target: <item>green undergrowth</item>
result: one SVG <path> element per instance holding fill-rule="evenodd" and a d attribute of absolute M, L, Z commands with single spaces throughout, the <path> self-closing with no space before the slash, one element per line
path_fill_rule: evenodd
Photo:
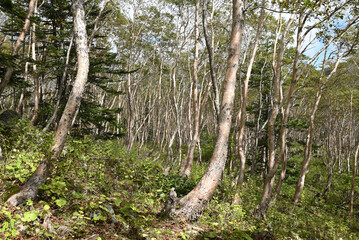
<path fill-rule="evenodd" d="M 31 174 L 42 159 L 48 157 L 51 144 L 51 135 L 42 133 L 21 122 L 21 132 L 8 141 L 0 165 L 0 239 L 79 239 L 87 237 L 94 239 L 258 239 L 265 234 L 273 235 L 277 239 L 359 239 L 358 210 L 353 220 L 348 219 L 348 192 L 350 185 L 350 175 L 345 173 L 334 177 L 330 191 L 324 197 L 317 197 L 326 186 L 327 176 L 325 167 L 314 159 L 299 206 L 293 208 L 292 199 L 299 170 L 293 167 L 289 170 L 280 195 L 266 215 L 266 221 L 254 217 L 255 210 L 260 200 L 263 183 L 263 179 L 258 175 L 249 176 L 241 192 L 241 203 L 235 206 L 231 205 L 234 193 L 234 176 L 226 171 L 222 181 L 207 208 L 197 222 L 174 221 L 160 218 L 159 214 L 170 190 L 174 186 L 179 197 L 184 196 L 194 187 L 206 169 L 207 163 L 206 158 L 199 164 L 194 164 L 191 177 L 187 179 L 173 173 L 167 176 L 163 175 L 163 159 L 156 157 L 158 153 L 146 158 L 147 153 L 139 151 L 136 146 L 130 152 L 117 140 L 95 140 L 91 138 L 78 139 L 69 138 L 61 158 L 54 165 L 54 170 L 46 184 L 41 186 L 36 199 L 16 208 L 9 207 L 4 203 L 10 195 L 18 191 L 20 187 Z M 300 166 L 300 155 L 291 157 L 288 166 Z M 357 200 L 354 208 L 359 207 Z"/>

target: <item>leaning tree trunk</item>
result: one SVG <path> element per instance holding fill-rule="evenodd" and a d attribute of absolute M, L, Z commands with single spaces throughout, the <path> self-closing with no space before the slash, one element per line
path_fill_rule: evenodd
<path fill-rule="evenodd" d="M 236 76 L 238 68 L 238 59 L 240 52 L 243 28 L 244 17 L 243 12 L 244 4 L 242 0 L 233 0 L 233 10 L 232 31 L 230 40 L 229 55 L 227 61 L 226 77 L 223 84 L 223 95 L 218 127 L 218 134 L 213 154 L 208 168 L 200 181 L 193 190 L 179 201 L 179 208 L 173 213 L 174 217 L 183 218 L 190 220 L 194 220 L 197 219 L 213 195 L 220 181 L 225 165 L 227 157 L 228 142 L 231 125 L 233 105 L 235 90 Z"/>
<path fill-rule="evenodd" d="M 21 47 L 24 41 L 26 36 L 26 32 L 28 31 L 30 24 L 30 18 L 34 12 L 35 6 L 38 2 L 35 0 L 30 0 L 27 14 L 23 27 L 17 40 L 12 50 L 11 55 L 14 56 L 17 54 Z M 14 66 L 8 66 L 6 69 L 5 75 L 4 76 L 0 83 L 0 96 L 8 84 L 10 81 L 10 79 L 14 70 Z"/>
<path fill-rule="evenodd" d="M 28 199 L 34 199 L 36 196 L 38 191 L 38 187 L 45 182 L 47 177 L 51 171 L 50 168 L 52 162 L 58 158 L 62 151 L 69 131 L 76 112 L 80 105 L 82 96 L 86 85 L 89 68 L 89 59 L 87 43 L 87 38 L 84 5 L 84 0 L 73 0 L 73 6 L 74 30 L 76 43 L 76 47 L 78 66 L 76 78 L 73 88 L 66 105 L 58 126 L 54 139 L 54 144 L 51 149 L 53 153 L 53 157 L 43 160 L 24 186 L 21 188 L 20 192 L 10 197 L 7 201 L 10 205 L 16 206 L 22 203 Z"/>

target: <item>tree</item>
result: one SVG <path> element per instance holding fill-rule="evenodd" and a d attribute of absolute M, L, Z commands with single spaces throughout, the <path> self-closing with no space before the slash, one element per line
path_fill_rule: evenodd
<path fill-rule="evenodd" d="M 354 207 L 354 203 L 355 187 L 355 180 L 357 169 L 357 163 L 359 151 L 359 144 L 358 144 L 355 152 L 353 165 L 352 182 L 351 186 L 350 201 L 349 207 L 350 209 L 350 218 L 353 218 Z"/>
<path fill-rule="evenodd" d="M 300 62 L 300 57 L 303 53 L 311 44 L 310 42 L 302 51 L 302 45 L 306 36 L 314 29 L 322 25 L 324 21 L 328 23 L 333 20 L 332 17 L 340 14 L 345 9 L 345 5 L 351 1 L 350 0 L 340 4 L 327 14 L 324 14 L 322 21 L 317 21 L 304 28 L 307 22 L 315 10 L 319 11 L 320 6 L 313 2 L 301 2 L 301 1 L 293 3 L 294 10 L 291 18 L 293 22 L 293 15 L 299 15 L 297 27 L 295 55 L 293 60 L 291 72 L 291 81 L 284 97 L 279 98 L 279 89 L 280 85 L 278 81 L 277 77 L 281 78 L 281 70 L 275 72 L 276 78 L 276 82 L 274 85 L 274 101 L 272 113 L 268 125 L 268 145 L 269 157 L 268 173 L 266 177 L 263 193 L 260 205 L 260 212 L 265 213 L 267 210 L 273 187 L 275 178 L 275 174 L 281 161 L 283 162 L 283 166 L 286 166 L 287 125 L 291 110 L 294 90 L 298 82 L 311 65 L 323 51 L 327 49 L 333 42 L 339 38 L 354 24 L 356 24 L 358 17 L 354 17 L 348 20 L 345 27 L 334 32 L 333 36 L 326 35 L 326 39 L 324 46 L 315 53 L 313 57 L 312 57 L 299 68 Z M 274 125 L 279 109 L 282 109 L 282 116 L 279 137 L 279 149 L 278 154 L 276 154 L 277 150 L 274 139 Z M 278 184 L 279 187 L 277 191 L 279 193 L 281 184 Z M 283 179 L 283 173 L 280 178 Z"/>
<path fill-rule="evenodd" d="M 27 14 L 22 29 L 18 38 L 12 50 L 11 55 L 14 56 L 17 54 L 21 47 L 24 41 L 26 36 L 26 32 L 28 31 L 30 24 L 30 18 L 34 11 L 36 3 L 37 5 L 37 0 L 30 0 Z M 6 68 L 6 70 L 5 74 L 0 83 L 0 97 L 3 92 L 5 88 L 8 84 L 15 68 L 11 65 Z"/>
<path fill-rule="evenodd" d="M 275 156 L 276 152 L 275 141 L 275 125 L 277 116 L 279 112 L 281 80 L 282 64 L 287 38 L 291 25 L 294 19 L 294 15 L 293 14 L 286 24 L 285 29 L 282 33 L 278 53 L 273 54 L 273 58 L 272 65 L 274 78 L 273 89 L 273 100 L 271 112 L 270 116 L 268 118 L 268 137 L 267 141 L 268 151 L 268 162 L 267 160 L 268 173 L 266 177 L 263 189 L 262 197 L 260 205 L 259 212 L 257 212 L 261 214 L 266 212 L 268 208 L 268 203 L 271 196 L 272 189 L 274 182 L 274 175 L 276 170 L 275 165 Z M 282 21 L 280 15 L 280 23 L 277 30 L 275 45 L 274 49 L 276 49 L 276 45 L 280 35 L 282 26 Z"/>
<path fill-rule="evenodd" d="M 76 78 L 70 95 L 66 105 L 54 138 L 54 144 L 51 149 L 53 157 L 43 160 L 29 179 L 21 189 L 20 192 L 13 195 L 6 201 L 11 205 L 16 206 L 29 199 L 33 199 L 36 197 L 39 186 L 45 182 L 47 177 L 51 171 L 51 165 L 60 155 L 63 149 L 65 142 L 76 112 L 80 106 L 82 97 L 85 87 L 89 70 L 88 39 L 86 31 L 86 26 L 84 4 L 84 0 L 73 0 L 73 5 L 72 7 L 74 23 L 74 31 L 76 46 L 76 50 L 78 62 L 78 66 Z"/>
<path fill-rule="evenodd" d="M 330 73 L 326 76 L 324 76 L 325 70 L 330 58 L 334 51 L 334 50 L 330 53 L 327 59 L 327 49 L 325 52 L 322 67 L 321 76 L 320 76 L 314 104 L 311 111 L 306 142 L 304 153 L 304 156 L 300 173 L 297 184 L 296 189 L 293 200 L 294 205 L 297 205 L 304 187 L 305 179 L 307 173 L 308 173 L 311 160 L 312 156 L 312 145 L 314 134 L 314 121 L 323 92 L 328 82 L 333 76 L 336 72 L 341 59 L 346 55 L 348 55 L 354 46 L 356 45 L 357 39 L 353 39 L 355 40 L 350 44 L 352 45 L 345 53 L 341 53 L 342 48 L 344 44 L 343 42 L 336 43 L 338 49 L 336 53 L 337 57 L 336 61 Z M 328 190 L 330 185 L 330 181 L 328 181 L 327 186 L 324 191 L 322 195 Z M 332 175 L 330 172 L 328 180 Z M 333 168 L 330 169 L 333 171 Z"/>
<path fill-rule="evenodd" d="M 191 170 L 193 162 L 196 145 L 199 144 L 200 126 L 200 111 L 199 107 L 198 84 L 198 59 L 199 51 L 198 47 L 199 43 L 199 10 L 200 2 L 201 1 L 197 0 L 195 10 L 195 28 L 194 26 L 195 35 L 194 33 L 195 39 L 194 59 L 193 62 L 193 73 L 192 96 L 192 101 L 193 123 L 193 134 L 192 139 L 189 144 L 187 153 L 186 157 L 182 162 L 180 170 L 182 175 L 189 177 Z"/>
<path fill-rule="evenodd" d="M 237 193 L 233 202 L 233 204 L 238 204 L 240 200 L 239 195 L 240 188 L 242 187 L 244 180 L 244 175 L 246 162 L 246 158 L 244 150 L 244 136 L 245 124 L 247 116 L 246 109 L 247 108 L 248 94 L 249 81 L 251 76 L 253 65 L 258 48 L 260 36 L 261 36 L 262 29 L 265 19 L 265 13 L 264 9 L 265 5 L 265 1 L 263 0 L 261 6 L 261 10 L 259 18 L 259 22 L 257 30 L 251 57 L 248 64 L 247 69 L 246 76 L 244 81 L 243 86 L 241 97 L 240 118 L 239 128 L 238 143 L 238 150 L 240 158 L 240 167 L 238 180 L 237 185 Z"/>
<path fill-rule="evenodd" d="M 323 82 L 325 67 L 328 59 L 324 59 L 322 69 L 321 75 L 319 80 L 318 89 L 316 95 L 315 102 L 311 111 L 309 124 L 308 129 L 308 134 L 305 147 L 302 168 L 299 176 L 297 185 L 293 201 L 295 205 L 298 204 L 299 199 L 304 187 L 305 177 L 309 170 L 309 166 L 311 159 L 312 144 L 314 135 L 314 120 L 322 95 L 324 89 L 326 84 L 336 71 L 340 60 L 342 56 L 338 56 L 335 65 L 333 69 L 329 75 L 325 77 Z M 340 55 L 340 53 L 337 54 Z"/>
<path fill-rule="evenodd" d="M 210 71 L 211 78 L 214 97 L 214 105 L 217 121 L 219 116 L 220 108 L 218 86 L 218 82 L 217 77 L 215 72 L 214 51 L 214 37 L 215 35 L 213 26 L 213 22 L 211 24 L 211 39 L 209 39 L 208 33 L 208 29 L 206 15 L 208 4 L 208 0 L 203 0 L 202 11 L 202 20 L 203 30 L 208 56 Z M 214 14 L 214 0 L 212 0 L 212 2 L 211 21 L 213 21 Z"/>
<path fill-rule="evenodd" d="M 227 158 L 227 154 L 229 135 L 231 127 L 233 105 L 236 79 L 243 30 L 244 18 L 244 2 L 241 0 L 233 0 L 232 25 L 232 30 L 230 40 L 229 52 L 227 62 L 226 76 L 223 85 L 223 94 L 221 106 L 221 110 L 219 118 L 217 138 L 213 154 L 212 155 L 209 166 L 201 179 L 194 189 L 179 201 L 179 209 L 175 210 L 174 216 L 191 220 L 197 219 L 205 207 L 212 197 L 221 179 Z"/>

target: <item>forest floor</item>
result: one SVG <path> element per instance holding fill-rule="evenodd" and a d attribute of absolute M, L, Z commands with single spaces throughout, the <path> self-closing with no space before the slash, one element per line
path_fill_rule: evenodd
<path fill-rule="evenodd" d="M 47 184 L 42 186 L 37 199 L 15 208 L 6 206 L 5 201 L 13 193 L 17 191 L 35 169 L 40 160 L 46 156 L 47 137 L 35 132 L 26 132 L 23 137 L 12 143 L 12 149 L 5 151 L 5 157 L 0 163 L 0 239 L 157 239 L 359 239 L 358 201 L 355 202 L 355 215 L 353 219 L 349 218 L 348 201 L 351 176 L 346 173 L 336 177 L 329 192 L 324 197 L 318 197 L 326 185 L 327 177 L 325 167 L 313 161 L 300 204 L 294 208 L 291 202 L 299 169 L 294 167 L 300 163 L 300 156 L 294 156 L 290 159 L 288 173 L 280 195 L 268 212 L 266 221 L 255 218 L 253 212 L 260 200 L 263 181 L 260 175 L 249 176 L 241 192 L 241 204 L 232 206 L 234 174 L 226 170 L 222 181 L 207 209 L 196 222 L 177 221 L 159 218 L 159 214 L 170 189 L 174 186 L 180 198 L 190 191 L 199 180 L 207 165 L 206 151 L 211 151 L 210 147 L 204 150 L 202 162 L 194 165 L 191 177 L 187 179 L 174 174 L 166 176 L 162 174 L 163 157 L 158 158 L 156 151 L 149 157 L 145 157 L 147 152 L 138 153 L 136 146 L 130 153 L 116 141 L 110 141 L 86 139 L 70 139 L 59 162 L 54 163 L 54 171 Z"/>

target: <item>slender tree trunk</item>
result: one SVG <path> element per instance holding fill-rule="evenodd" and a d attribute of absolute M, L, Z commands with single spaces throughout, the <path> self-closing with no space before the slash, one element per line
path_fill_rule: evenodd
<path fill-rule="evenodd" d="M 21 93 L 20 98 L 18 104 L 16 108 L 16 110 L 22 117 L 22 111 L 24 103 L 24 95 L 25 89 L 23 86 L 21 89 Z M 24 76 L 25 74 L 24 78 L 25 82 L 27 82 L 29 77 L 29 73 L 28 71 L 30 63 L 28 62 L 25 63 Z M 30 38 L 28 45 L 27 54 L 26 52 L 26 57 L 29 58 L 31 49 L 31 40 Z"/>
<path fill-rule="evenodd" d="M 287 145 L 285 146 L 285 150 L 283 154 L 283 160 L 280 174 L 275 190 L 275 198 L 277 198 L 278 197 L 281 190 L 282 185 L 284 181 L 286 174 L 288 160 Z"/>
<path fill-rule="evenodd" d="M 235 90 L 236 76 L 238 68 L 238 60 L 240 52 L 243 28 L 244 18 L 243 11 L 244 5 L 242 0 L 233 0 L 233 10 L 232 31 L 230 40 L 229 55 L 227 61 L 227 68 L 223 88 L 223 95 L 220 115 L 218 127 L 218 134 L 213 154 L 208 168 L 200 181 L 193 190 L 179 201 L 179 207 L 175 212 L 175 217 L 184 218 L 189 220 L 193 220 L 197 219 L 212 197 L 220 181 L 225 165 L 227 157 L 228 143 L 229 136 L 231 125 L 233 105 Z"/>
<path fill-rule="evenodd" d="M 315 102 L 311 113 L 310 118 L 308 129 L 308 134 L 304 152 L 304 157 L 300 174 L 298 180 L 293 200 L 293 205 L 297 205 L 304 187 L 305 179 L 306 175 L 309 171 L 309 167 L 311 160 L 312 143 L 314 135 L 314 121 L 315 117 L 322 95 L 323 90 L 325 86 L 328 81 L 335 73 L 339 64 L 339 62 L 342 56 L 339 56 L 333 69 L 329 75 L 328 75 L 323 83 L 321 83 L 322 79 L 324 75 L 324 70 L 327 60 L 323 61 L 323 64 L 321 76 L 319 80 L 319 86 L 317 91 L 316 96 Z"/>
<path fill-rule="evenodd" d="M 91 47 L 92 41 L 95 36 L 96 32 L 101 28 L 98 25 L 100 19 L 106 7 L 110 0 L 105 0 L 102 2 L 102 6 L 99 13 L 94 22 L 94 27 L 92 32 L 88 39 L 88 48 L 91 49 Z"/>
<path fill-rule="evenodd" d="M 30 0 L 27 14 L 23 27 L 17 40 L 12 50 L 11 55 L 14 56 L 17 54 L 23 43 L 25 39 L 26 33 L 28 31 L 30 24 L 30 18 L 32 15 L 34 11 L 37 0 Z M 0 83 L 0 95 L 2 94 L 5 88 L 8 84 L 10 81 L 10 79 L 14 70 L 14 66 L 7 66 L 5 74 Z"/>
<path fill-rule="evenodd" d="M 282 34 L 280 45 L 276 60 L 274 55 L 273 58 L 273 70 L 274 74 L 273 93 L 273 102 L 271 114 L 268 120 L 268 157 L 267 163 L 268 173 L 266 177 L 263 190 L 262 197 L 259 209 L 259 215 L 264 214 L 267 210 L 269 201 L 271 197 L 272 189 L 274 182 L 275 168 L 274 170 L 275 162 L 275 155 L 276 151 L 275 142 L 275 123 L 279 110 L 280 85 L 281 75 L 282 63 L 285 47 L 287 36 L 291 25 L 294 19 L 294 15 L 288 20 L 286 28 Z M 277 31 L 277 36 L 276 38 L 277 40 L 281 31 L 281 23 Z"/>
<path fill-rule="evenodd" d="M 357 168 L 357 162 L 359 151 L 359 143 L 358 145 L 355 152 L 353 167 L 352 182 L 351 188 L 350 203 L 350 218 L 354 217 L 353 216 L 354 208 L 354 203 L 355 185 L 355 180 Z"/>
<path fill-rule="evenodd" d="M 68 69 L 69 65 L 70 55 L 72 48 L 74 37 L 75 36 L 72 36 L 70 42 L 67 52 L 66 57 L 65 63 L 65 67 L 60 81 L 57 99 L 53 114 L 48 121 L 46 125 L 42 131 L 44 132 L 48 130 L 51 125 L 55 120 L 57 117 L 58 112 L 61 102 L 65 85 Z M 98 24 L 103 12 L 107 5 L 109 1 L 110 0 L 104 0 L 102 8 L 100 10 L 99 14 L 96 18 L 94 23 L 94 27 L 92 33 L 88 39 L 88 44 L 89 52 L 91 48 L 91 44 L 96 32 L 99 30 Z M 33 54 L 35 51 L 35 46 L 33 49 Z"/>
<path fill-rule="evenodd" d="M 300 16 L 298 29 L 297 36 L 297 40 L 296 53 L 293 61 L 292 76 L 292 81 L 287 93 L 286 100 L 285 110 L 282 111 L 283 116 L 282 119 L 280 133 L 280 140 L 279 153 L 277 157 L 275 157 L 275 153 L 271 149 L 270 153 L 271 153 L 270 159 L 274 159 L 271 167 L 268 172 L 265 183 L 265 193 L 262 195 L 266 197 L 263 197 L 261 203 L 262 212 L 266 212 L 267 210 L 274 184 L 275 176 L 280 161 L 283 160 L 283 165 L 285 165 L 284 160 L 286 146 L 286 142 L 287 130 L 286 125 L 289 117 L 293 91 L 296 84 L 296 77 L 297 73 L 299 56 L 300 56 L 301 42 L 300 35 L 302 27 L 302 16 Z M 280 97 L 282 102 L 279 107 L 280 108 L 283 106 L 284 100 Z M 270 135 L 272 135 L 274 131 L 269 131 Z M 281 87 L 279 95 L 282 96 Z M 285 175 L 285 170 L 281 172 Z M 277 74 L 282 75 L 278 71 Z"/>
<path fill-rule="evenodd" d="M 51 149 L 54 156 L 43 160 L 24 186 L 21 188 L 20 192 L 10 197 L 7 201 L 8 204 L 15 206 L 20 204 L 28 199 L 34 199 L 36 196 L 38 191 L 38 187 L 45 182 L 47 177 L 51 171 L 51 163 L 59 157 L 62 151 L 76 111 L 80 106 L 82 96 L 86 85 L 89 68 L 89 59 L 87 43 L 87 38 L 84 5 L 84 0 L 73 0 L 73 7 L 72 5 L 74 24 L 74 30 L 76 43 L 76 47 L 78 66 L 76 78 L 73 88 L 66 105 L 54 138 L 54 144 Z"/>
<path fill-rule="evenodd" d="M 189 177 L 192 168 L 195 150 L 196 147 L 199 140 L 200 122 L 199 108 L 198 85 L 198 56 L 199 52 L 198 48 L 199 42 L 199 28 L 198 30 L 199 22 L 199 10 L 200 0 L 196 0 L 195 17 L 195 46 L 193 66 L 193 77 L 192 96 L 192 100 L 193 122 L 193 136 L 188 148 L 187 154 L 184 160 L 184 168 L 180 170 L 182 175 Z"/>
<path fill-rule="evenodd" d="M 130 73 L 132 66 L 134 62 L 133 60 L 134 48 L 139 38 L 142 31 L 143 26 L 141 26 L 137 33 L 137 36 L 135 33 L 135 23 L 137 15 L 137 13 L 135 10 L 133 20 L 131 27 L 131 44 L 128 63 L 127 66 L 127 71 L 129 72 L 127 76 L 126 86 L 128 115 L 127 130 L 127 150 L 129 151 L 132 149 L 134 141 L 135 123 L 135 117 L 134 100 L 135 90 L 131 87 L 133 87 L 132 78 L 132 74 Z M 134 9 L 136 9 L 135 5 L 134 7 L 133 5 Z"/>
<path fill-rule="evenodd" d="M 170 140 L 169 144 L 167 148 L 167 153 L 166 160 L 164 164 L 164 169 L 163 173 L 164 175 L 168 175 L 171 169 L 170 164 L 172 156 L 172 148 L 175 138 L 177 131 L 176 129 L 173 134 Z"/>
<path fill-rule="evenodd" d="M 37 68 L 36 64 L 33 64 L 33 78 L 35 87 L 34 92 L 34 109 L 33 111 L 34 113 L 31 120 L 31 124 L 34 125 L 36 124 L 39 114 L 39 109 L 42 92 L 41 81 L 39 77 L 37 75 Z M 31 33 L 32 39 L 31 48 L 31 52 L 32 60 L 36 61 L 36 23 L 33 23 L 32 26 Z M 34 15 L 38 14 L 37 13 L 37 6 L 35 5 Z"/>
<path fill-rule="evenodd" d="M 281 190 L 282 185 L 284 181 L 286 174 L 288 158 L 288 148 L 286 143 L 284 144 L 281 143 L 281 147 L 285 148 L 284 149 L 284 152 L 281 153 L 282 163 L 281 171 L 275 190 L 275 198 L 278 198 Z M 286 141 L 286 136 L 287 132 L 286 125 L 284 129 L 283 127 L 282 129 L 283 124 L 282 122 L 281 131 L 281 139 L 285 139 Z M 293 98 L 292 103 L 293 103 L 296 101 L 296 96 L 299 90 L 299 88 L 296 92 L 295 96 Z M 304 79 L 300 88 L 302 88 L 309 73 L 309 71 L 307 75 Z M 281 118 L 287 121 L 284 123 L 288 124 L 287 123 L 288 120 L 289 114 L 287 118 Z M 293 106 L 293 104 L 292 105 L 291 103 L 291 109 Z M 285 135 L 282 134 L 285 133 Z M 283 116 L 285 115 L 284 113 Z"/>
<path fill-rule="evenodd" d="M 256 34 L 254 45 L 249 63 L 247 68 L 246 77 L 244 81 L 244 85 L 242 91 L 242 98 L 240 110 L 240 122 L 239 126 L 238 145 L 238 149 L 240 160 L 240 164 L 239 175 L 237 184 L 236 193 L 232 204 L 239 204 L 240 200 L 240 196 L 239 194 L 241 189 L 244 182 L 245 169 L 246 159 L 244 148 L 244 134 L 246 118 L 247 97 L 248 95 L 248 87 L 253 65 L 259 44 L 259 40 L 265 19 L 265 11 L 264 13 L 265 0 L 262 0 L 262 5 L 261 12 L 259 18 L 259 22 Z"/>
<path fill-rule="evenodd" d="M 55 120 L 57 117 L 58 112 L 61 102 L 62 97 L 65 89 L 65 83 L 67 75 L 68 68 L 69 66 L 70 54 L 72 47 L 74 38 L 72 35 L 71 39 L 67 52 L 65 63 L 65 69 L 64 69 L 62 77 L 60 81 L 59 88 L 57 95 L 57 99 L 53 115 L 51 117 L 42 131 L 44 132 L 48 130 L 51 125 Z"/>
<path fill-rule="evenodd" d="M 213 23 L 212 25 L 211 38 L 211 42 L 208 35 L 208 34 L 206 14 L 207 10 L 208 0 L 203 0 L 202 13 L 203 30 L 204 34 L 205 41 L 209 59 L 210 71 L 211 78 L 212 82 L 212 86 L 214 95 L 214 106 L 216 115 L 216 119 L 218 120 L 220 109 L 219 95 L 218 88 L 217 78 L 214 67 L 215 63 L 214 62 L 214 47 L 213 49 L 214 42 L 214 38 Z M 212 9 L 211 20 L 213 20 L 214 10 L 213 0 L 212 1 Z"/>

